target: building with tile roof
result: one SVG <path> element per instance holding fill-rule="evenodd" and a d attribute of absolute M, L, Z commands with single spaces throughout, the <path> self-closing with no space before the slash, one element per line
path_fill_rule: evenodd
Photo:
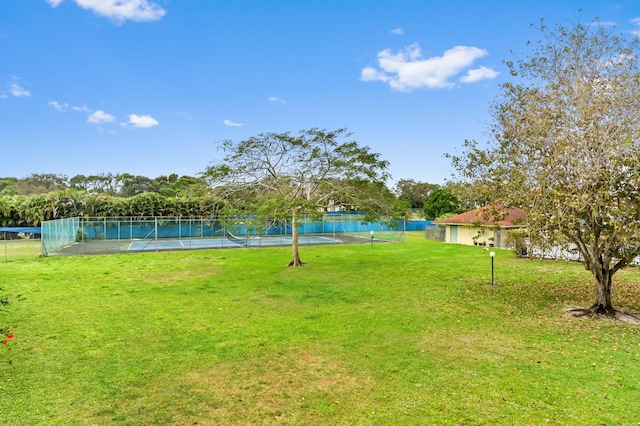
<path fill-rule="evenodd" d="M 446 227 L 445 241 L 451 243 L 492 247 L 505 248 L 507 234 L 511 231 L 526 228 L 527 225 L 524 211 L 514 208 L 506 208 L 487 206 L 486 206 L 443 219 L 434 221 L 435 224 Z"/>

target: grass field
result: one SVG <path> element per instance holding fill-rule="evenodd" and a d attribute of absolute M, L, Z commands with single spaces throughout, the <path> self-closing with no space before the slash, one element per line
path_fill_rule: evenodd
<path fill-rule="evenodd" d="M 225 425 L 229 424 L 338 425 L 544 425 L 637 425 L 640 421 L 640 327 L 606 320 L 569 319 L 563 316 L 564 309 L 593 302 L 591 278 L 579 264 L 515 259 L 510 252 L 496 250 L 496 287 L 492 287 L 489 253 L 477 247 L 459 246 L 424 240 L 421 233 L 409 234 L 405 244 L 302 247 L 303 268 L 286 268 L 291 252 L 286 248 L 241 249 L 40 258 L 38 243 L 9 243 L 7 261 L 0 262 L 0 295 L 6 303 L 0 306 L 0 327 L 11 326 L 15 337 L 0 347 L 0 425 Z M 640 274 L 636 268 L 617 274 L 614 289 L 614 305 L 640 311 Z"/>

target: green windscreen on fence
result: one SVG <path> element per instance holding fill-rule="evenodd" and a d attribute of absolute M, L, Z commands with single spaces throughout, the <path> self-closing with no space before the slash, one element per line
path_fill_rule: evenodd
<path fill-rule="evenodd" d="M 46 256 L 65 246 L 69 245 L 75 242 L 79 227 L 79 217 L 47 221 L 43 222 L 41 226 L 42 255 Z"/>

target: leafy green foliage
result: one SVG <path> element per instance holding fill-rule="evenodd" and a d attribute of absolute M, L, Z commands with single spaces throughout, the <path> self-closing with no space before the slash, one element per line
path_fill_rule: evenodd
<path fill-rule="evenodd" d="M 424 182 L 418 182 L 412 179 L 400 179 L 396 184 L 394 189 L 400 200 L 407 202 L 412 209 L 422 209 L 432 190 L 437 187 L 437 185 Z"/>
<path fill-rule="evenodd" d="M 23 179 L 17 180 L 15 183 L 15 189 L 16 193 L 25 195 L 34 194 L 45 194 L 52 191 L 61 190 L 69 186 L 69 181 L 66 175 L 47 173 L 36 174 L 34 173 Z"/>
<path fill-rule="evenodd" d="M 423 209 L 424 215 L 427 220 L 434 220 L 444 216 L 461 212 L 460 203 L 454 191 L 450 189 L 436 186 L 429 195 Z"/>
<path fill-rule="evenodd" d="M 18 181 L 18 179 L 11 177 L 8 177 L 4 178 L 0 178 L 0 195 L 15 195 L 17 191 L 16 188 L 16 184 Z"/>
<path fill-rule="evenodd" d="M 135 176 L 128 174 L 122 174 L 119 178 L 121 185 L 119 192 L 119 195 L 125 197 L 130 197 L 141 194 L 151 192 L 159 192 L 159 188 L 156 181 L 144 176 Z"/>
<path fill-rule="evenodd" d="M 42 221 L 81 216 L 93 217 L 154 216 L 189 217 L 214 216 L 224 203 L 220 198 L 212 195 L 206 195 L 187 197 L 166 197 L 154 192 L 143 193 L 129 198 L 116 197 L 70 190 L 53 192 L 46 195 L 18 196 L 0 196 L 0 226 L 38 226 Z"/>

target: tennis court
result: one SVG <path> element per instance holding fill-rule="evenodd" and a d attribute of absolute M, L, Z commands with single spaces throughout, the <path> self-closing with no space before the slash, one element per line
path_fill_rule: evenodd
<path fill-rule="evenodd" d="M 148 240 L 132 241 L 128 247 L 128 251 L 167 250 L 218 248 L 249 247 L 263 247 L 288 246 L 292 244 L 292 240 L 290 236 L 276 236 L 243 238 L 230 235 L 225 238 L 189 239 L 153 240 Z M 299 239 L 299 245 L 342 244 L 342 240 L 325 236 L 301 236 Z"/>
<path fill-rule="evenodd" d="M 292 228 L 287 222 L 272 224 L 261 231 L 250 228 L 248 224 L 239 219 L 230 224 L 215 218 L 168 218 L 164 217 L 138 218 L 127 217 L 91 218 L 82 217 L 43 222 L 42 254 L 46 256 L 51 255 L 65 255 L 205 249 L 283 247 L 292 245 Z M 327 245 L 395 243 L 404 241 L 405 222 L 400 219 L 390 224 L 386 222 L 363 222 L 364 216 L 358 215 L 326 215 L 319 221 L 301 221 L 298 231 L 298 245 Z"/>

